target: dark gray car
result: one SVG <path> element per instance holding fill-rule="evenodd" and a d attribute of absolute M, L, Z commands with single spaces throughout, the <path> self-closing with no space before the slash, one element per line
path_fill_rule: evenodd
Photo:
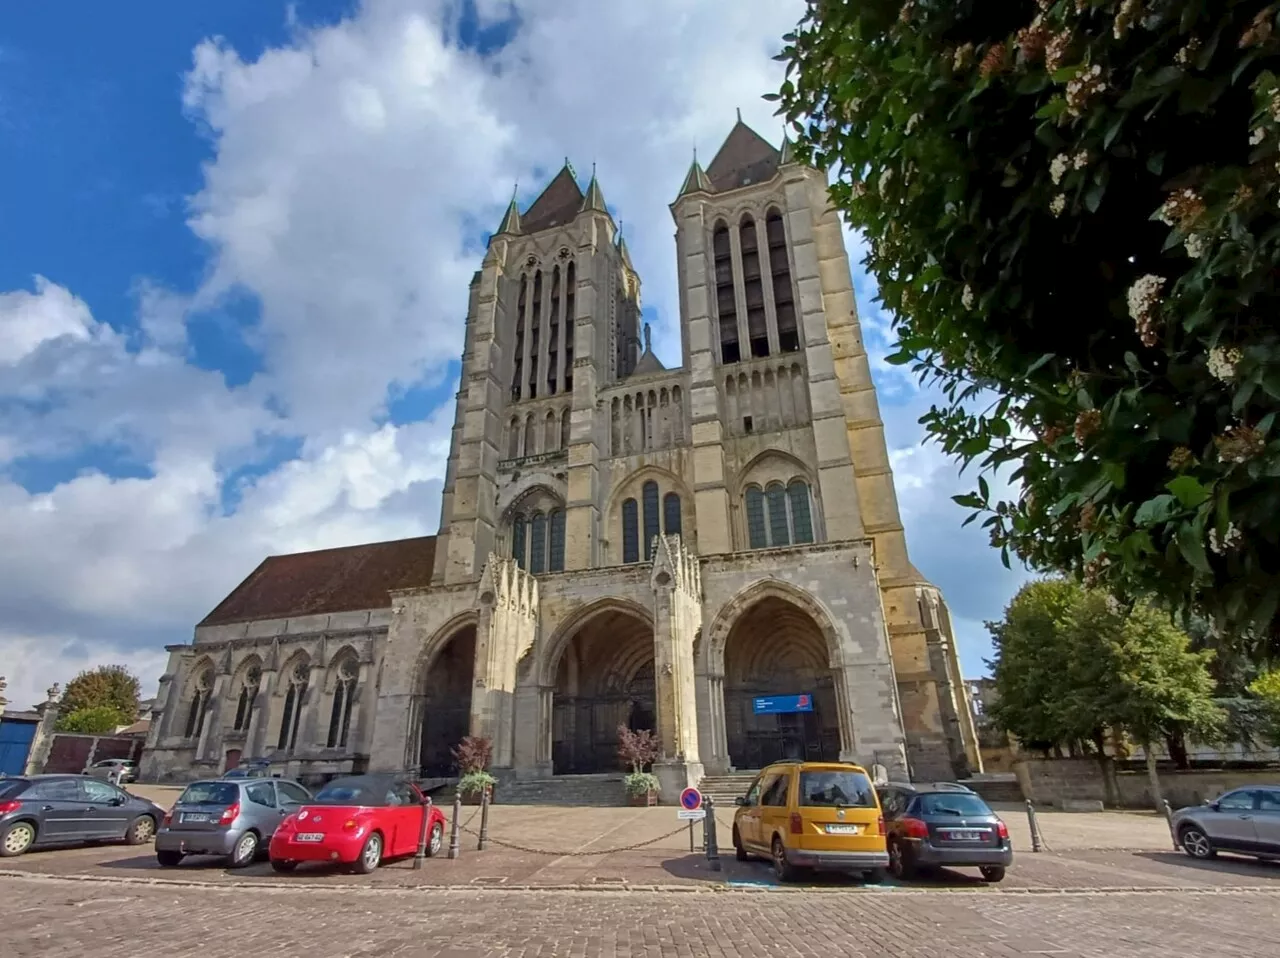
<path fill-rule="evenodd" d="M 1014 859 L 1008 828 L 978 794 L 964 786 L 952 783 L 920 784 L 891 783 L 877 788 L 885 818 L 891 875 L 902 880 L 909 880 L 922 870 L 938 867 L 978 867 L 985 882 L 1000 882 Z"/>
<path fill-rule="evenodd" d="M 1210 803 L 1179 809 L 1173 816 L 1172 827 L 1180 845 L 1187 854 L 1198 859 L 1213 858 L 1220 850 L 1265 859 L 1280 859 L 1280 786 L 1255 786 L 1228 791 Z"/>
<path fill-rule="evenodd" d="M 156 857 L 161 866 L 176 867 L 186 855 L 211 855 L 224 857 L 232 868 L 247 866 L 265 851 L 275 830 L 284 818 L 311 800 L 311 793 L 295 781 L 284 779 L 224 779 L 193 782 L 179 796 L 155 837 Z"/>
<path fill-rule="evenodd" d="M 101 841 L 123 841 L 133 844 L 150 843 L 165 813 L 162 808 L 106 782 L 81 775 L 49 774 L 0 779 L 0 858 L 17 856 L 34 847 Z"/>

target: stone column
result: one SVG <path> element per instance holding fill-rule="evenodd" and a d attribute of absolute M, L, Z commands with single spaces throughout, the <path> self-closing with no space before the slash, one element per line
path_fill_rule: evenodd
<path fill-rule="evenodd" d="M 531 676 L 529 681 L 518 683 L 515 695 L 514 765 L 516 779 L 530 780 L 550 777 L 553 772 L 550 750 L 552 696 L 555 689 L 537 684 L 535 676 Z"/>
<path fill-rule="evenodd" d="M 520 568 L 515 560 L 491 554 L 482 574 L 478 591 L 479 617 L 476 633 L 474 672 L 470 729 L 472 735 L 489 738 L 493 744 L 493 767 L 512 768 L 515 758 L 515 731 L 517 668 L 520 661 L 532 648 L 536 635 L 538 617 L 538 592 L 535 578 Z"/>
<path fill-rule="evenodd" d="M 664 801 L 673 803 L 683 789 L 702 780 L 703 768 L 699 756 L 693 646 L 701 621 L 701 585 L 698 559 L 684 545 L 679 535 L 658 537 L 650 578 L 654 596 L 654 647 L 658 734 L 663 752 L 653 768 L 661 784 L 661 794 Z"/>
<path fill-rule="evenodd" d="M 219 670 L 210 693 L 209 705 L 205 706 L 198 744 L 196 750 L 197 761 L 204 763 L 220 764 L 222 758 L 221 751 L 223 732 L 223 713 L 224 703 L 231 680 L 231 676 L 228 672 Z"/>
<path fill-rule="evenodd" d="M 261 672 L 261 678 L 255 698 L 252 717 L 246 740 L 247 758 L 264 758 L 270 752 L 275 751 L 275 743 L 268 740 L 271 723 L 271 705 L 279 672 L 280 656 L 278 641 L 273 642 Z"/>
<path fill-rule="evenodd" d="M 36 708 L 40 718 L 27 758 L 24 774 L 38 774 L 42 771 L 47 760 L 53 744 L 55 728 L 59 713 L 60 688 L 56 683 L 47 690 L 47 700 Z"/>

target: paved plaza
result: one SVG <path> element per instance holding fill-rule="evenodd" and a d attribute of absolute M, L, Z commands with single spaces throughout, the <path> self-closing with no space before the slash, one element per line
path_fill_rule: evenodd
<path fill-rule="evenodd" d="M 673 892 L 454 891 L 428 892 L 397 889 L 329 889 L 298 885 L 267 888 L 197 887 L 5 877 L 0 880 L 0 925 L 8 958 L 60 958 L 91 953 L 97 958 L 206 958 L 211 948 L 249 954 L 306 954 L 310 958 L 401 956 L 453 958 L 630 958 L 719 958 L 723 956 L 819 955 L 966 958 L 1054 955 L 1064 958 L 1164 958 L 1170 955 L 1231 958 L 1271 954 L 1280 928 L 1280 895 L 1256 892 L 1195 893 L 1026 894 L 865 891 L 774 895 L 766 893 L 684 894 Z"/>
<path fill-rule="evenodd" d="M 926 881 L 870 887 L 843 877 L 819 877 L 798 886 L 778 886 L 764 862 L 738 863 L 727 846 L 720 871 L 712 871 L 700 849 L 692 853 L 672 809 L 498 807 L 492 808 L 489 849 L 476 851 L 477 810 L 464 808 L 460 858 L 427 860 L 418 871 L 407 861 L 390 862 L 368 877 L 320 867 L 280 876 L 264 862 L 233 873 L 213 859 L 192 859 L 176 869 L 159 869 L 150 848 L 111 845 L 38 851 L 0 862 L 0 948 L 6 958 L 80 956 L 91 946 L 95 958 L 204 957 L 211 942 L 235 942 L 239 951 L 301 951 L 311 958 L 406 955 L 475 958 L 530 956 L 694 958 L 740 955 L 815 954 L 1009 958 L 1020 955 L 1103 956 L 1257 956 L 1271 953 L 1280 934 L 1280 866 L 1229 858 L 1201 864 L 1172 851 L 1163 819 L 1143 813 L 1041 814 L 1046 851 L 1032 853 L 1023 808 L 1003 808 L 1019 854 L 1004 883 L 988 887 L 970 870 L 945 871 Z M 726 807 L 718 816 L 726 845 L 732 816 Z M 136 788 L 167 804 L 174 792 Z"/>

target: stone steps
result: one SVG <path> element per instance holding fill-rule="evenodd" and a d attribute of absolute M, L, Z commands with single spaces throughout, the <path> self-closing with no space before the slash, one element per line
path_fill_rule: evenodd
<path fill-rule="evenodd" d="M 758 772 L 750 770 L 719 775 L 704 776 L 699 785 L 699 789 L 705 798 L 710 797 L 718 807 L 733 806 L 736 798 L 744 795 Z"/>
<path fill-rule="evenodd" d="M 971 777 L 961 783 L 975 791 L 989 804 L 1004 803 L 1021 803 L 1025 800 L 1015 775 L 1009 774 L 992 774 Z"/>
<path fill-rule="evenodd" d="M 622 774 L 618 773 L 567 775 L 538 780 L 500 782 L 495 789 L 495 804 L 510 805 L 589 806 L 622 806 L 627 804 Z M 456 789 L 452 783 L 433 788 L 430 792 L 433 802 L 439 805 L 452 805 Z"/>

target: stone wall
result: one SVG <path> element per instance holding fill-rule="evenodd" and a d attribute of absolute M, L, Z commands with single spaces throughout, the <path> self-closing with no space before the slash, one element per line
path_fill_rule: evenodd
<path fill-rule="evenodd" d="M 1024 796 L 1038 804 L 1060 807 L 1064 800 L 1106 801 L 1106 791 L 1099 763 L 1094 759 L 1019 759 L 1013 766 Z M 1280 768 L 1229 770 L 1218 769 L 1179 771 L 1160 769 L 1159 776 L 1162 795 L 1175 809 L 1208 801 L 1231 789 L 1252 785 L 1273 785 L 1280 781 Z M 1121 808 L 1153 808 L 1149 776 L 1145 770 L 1124 770 L 1115 773 Z"/>

